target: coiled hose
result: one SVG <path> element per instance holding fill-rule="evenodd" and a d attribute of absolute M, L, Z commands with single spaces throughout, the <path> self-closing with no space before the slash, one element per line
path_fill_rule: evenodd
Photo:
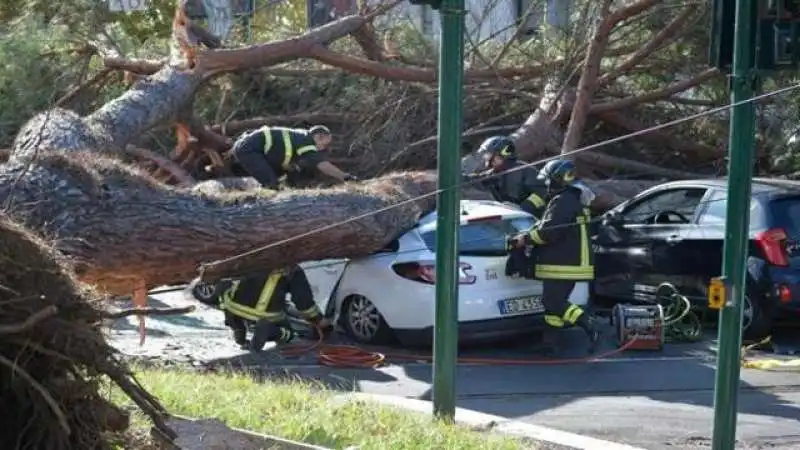
<path fill-rule="evenodd" d="M 692 309 L 691 303 L 685 296 L 681 295 L 677 288 L 673 284 L 665 282 L 659 285 L 656 291 L 656 302 L 662 306 L 664 313 L 664 326 L 666 341 L 674 343 L 677 342 L 696 342 L 702 340 L 703 336 L 703 329 L 701 320 L 698 316 Z"/>

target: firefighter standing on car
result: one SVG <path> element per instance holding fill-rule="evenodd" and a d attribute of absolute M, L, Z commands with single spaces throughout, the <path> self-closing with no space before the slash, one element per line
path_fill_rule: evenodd
<path fill-rule="evenodd" d="M 487 176 L 492 177 L 481 182 L 490 192 L 496 201 L 513 203 L 518 205 L 527 212 L 537 217 L 541 217 L 546 205 L 547 188 L 542 180 L 538 180 L 538 171 L 531 167 L 527 167 L 518 161 L 514 143 L 508 136 L 494 136 L 485 140 L 475 154 L 484 162 L 484 170 L 469 176 L 469 178 L 481 178 Z"/>
<path fill-rule="evenodd" d="M 541 221 L 533 228 L 513 239 L 514 247 L 529 244 L 534 246 L 536 254 L 535 277 L 543 282 L 543 301 L 546 322 L 553 330 L 576 325 L 585 331 L 590 341 L 589 352 L 595 353 L 600 336 L 590 316 L 579 306 L 569 303 L 569 297 L 577 281 L 590 281 L 594 279 L 593 251 L 590 240 L 590 213 L 589 206 L 594 197 L 590 190 L 577 180 L 575 168 L 572 161 L 558 159 L 548 162 L 539 173 L 539 177 L 546 185 L 552 197 L 547 206 Z M 556 349 L 554 332 L 548 330 L 545 334 L 545 345 L 552 350 Z"/>
<path fill-rule="evenodd" d="M 542 217 L 546 204 L 547 188 L 543 180 L 538 179 L 538 171 L 518 161 L 514 143 L 508 136 L 494 136 L 485 140 L 475 154 L 483 161 L 483 170 L 467 177 L 481 179 L 488 176 L 492 178 L 483 179 L 481 183 L 491 194 L 496 201 L 515 203 L 524 210 L 538 218 Z M 509 249 L 509 256 L 505 269 L 505 275 L 511 277 L 520 276 L 528 279 L 533 277 L 532 269 L 535 262 L 533 249 L 528 246 Z"/>
<path fill-rule="evenodd" d="M 311 287 L 302 268 L 296 265 L 288 269 L 278 269 L 266 275 L 246 277 L 231 284 L 220 297 L 220 308 L 225 312 L 225 323 L 233 332 L 235 342 L 243 348 L 253 351 L 261 351 L 266 342 L 288 343 L 296 336 L 289 323 L 286 313 L 286 293 L 291 294 L 291 299 L 301 316 L 324 334 L 329 333 L 332 327 L 329 321 L 324 317 L 314 301 Z M 248 329 L 252 326 L 253 333 L 251 339 L 247 339 Z"/>
<path fill-rule="evenodd" d="M 270 189 L 277 189 L 280 181 L 285 175 L 290 185 L 297 174 L 313 174 L 318 171 L 341 181 L 357 180 L 354 176 L 344 172 L 330 162 L 325 160 L 321 152 L 327 150 L 333 138 L 330 131 L 326 126 L 318 125 L 307 130 L 266 126 L 246 132 L 235 141 L 232 148 L 232 153 L 237 162 L 264 187 Z"/>

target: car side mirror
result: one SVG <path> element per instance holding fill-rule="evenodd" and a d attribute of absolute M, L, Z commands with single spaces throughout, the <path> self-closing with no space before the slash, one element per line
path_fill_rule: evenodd
<path fill-rule="evenodd" d="M 606 213 L 604 217 L 602 222 L 604 226 L 609 226 L 617 228 L 624 226 L 625 222 L 625 219 L 619 212 L 613 211 Z"/>

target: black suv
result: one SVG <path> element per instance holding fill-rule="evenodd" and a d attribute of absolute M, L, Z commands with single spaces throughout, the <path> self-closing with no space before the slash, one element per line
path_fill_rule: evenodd
<path fill-rule="evenodd" d="M 727 195 L 725 179 L 672 181 L 649 189 L 608 212 L 597 226 L 594 242 L 596 253 L 596 278 L 593 288 L 598 303 L 605 304 L 626 301 L 653 302 L 656 288 L 662 282 L 671 282 L 697 306 L 702 308 L 707 302 L 707 287 L 710 279 L 721 274 Z M 745 336 L 753 340 L 768 335 L 777 319 L 800 318 L 800 253 L 797 241 L 800 236 L 800 182 L 755 178 L 753 182 L 750 210 L 750 246 L 746 266 L 748 276 L 743 325 Z"/>

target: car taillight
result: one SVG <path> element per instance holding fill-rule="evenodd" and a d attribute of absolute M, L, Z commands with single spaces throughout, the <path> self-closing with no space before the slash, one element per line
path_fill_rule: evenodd
<path fill-rule="evenodd" d="M 791 290 L 788 286 L 784 285 L 780 285 L 777 289 L 778 298 L 780 302 L 784 304 L 788 304 L 792 299 L 792 294 Z"/>
<path fill-rule="evenodd" d="M 409 262 L 407 263 L 399 263 L 391 266 L 395 273 L 404 278 L 428 284 L 435 284 L 436 277 L 435 276 L 435 264 L 428 262 Z M 466 263 L 461 262 L 459 265 L 459 284 L 475 284 L 477 277 L 469 272 L 473 267 Z"/>
<path fill-rule="evenodd" d="M 789 260 L 786 248 L 787 235 L 783 229 L 774 228 L 758 233 L 755 237 L 755 241 L 762 253 L 766 261 L 770 264 L 778 266 L 789 266 Z"/>

